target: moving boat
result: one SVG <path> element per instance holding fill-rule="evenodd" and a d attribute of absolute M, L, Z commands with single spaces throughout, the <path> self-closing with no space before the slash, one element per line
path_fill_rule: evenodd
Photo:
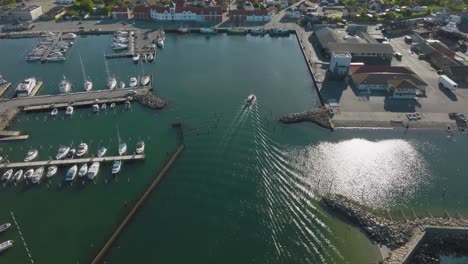
<path fill-rule="evenodd" d="M 115 89 L 117 84 L 116 78 L 113 76 L 111 77 L 109 77 L 107 81 L 107 87 L 112 90 L 113 89 Z"/>
<path fill-rule="evenodd" d="M 73 115 L 73 112 L 74 110 L 72 106 L 68 106 L 66 109 L 66 115 Z"/>
<path fill-rule="evenodd" d="M 81 167 L 78 173 L 79 177 L 83 177 L 87 175 L 86 174 L 88 173 L 88 167 L 87 163 L 84 163 Z"/>
<path fill-rule="evenodd" d="M 14 174 L 13 179 L 16 182 L 21 182 L 23 179 L 23 170 L 20 170 L 18 171 Z"/>
<path fill-rule="evenodd" d="M 130 79 L 129 86 L 133 88 L 134 86 L 135 88 L 138 84 L 138 81 L 136 77 L 131 77 Z"/>
<path fill-rule="evenodd" d="M 36 169 L 31 177 L 31 181 L 32 183 L 36 183 L 36 184 L 40 183 L 41 180 L 44 175 L 44 167 L 42 166 Z"/>
<path fill-rule="evenodd" d="M 122 80 L 120 83 L 120 88 L 123 89 L 127 86 L 125 84 Z"/>
<path fill-rule="evenodd" d="M 142 86 L 146 86 L 149 85 L 150 81 L 150 76 L 148 75 L 143 75 L 141 78 L 140 83 Z"/>
<path fill-rule="evenodd" d="M 23 161 L 28 162 L 33 160 L 37 157 L 38 153 L 38 150 L 36 149 L 31 149 L 27 152 L 25 160 Z"/>
<path fill-rule="evenodd" d="M 200 28 L 200 33 L 211 34 L 216 34 L 217 32 L 218 31 L 214 28 Z"/>
<path fill-rule="evenodd" d="M 75 165 L 71 167 L 68 171 L 66 176 L 65 181 L 73 181 L 75 179 L 77 172 L 78 168 L 77 165 Z"/>
<path fill-rule="evenodd" d="M 139 53 L 135 53 L 132 58 L 135 63 L 139 63 L 138 62 L 140 58 L 140 54 Z"/>
<path fill-rule="evenodd" d="M 98 162 L 93 162 L 88 171 L 88 179 L 93 180 L 97 175 L 99 171 L 100 163 Z"/>
<path fill-rule="evenodd" d="M 2 179 L 4 181 L 11 181 L 11 180 L 13 173 L 13 169 L 10 169 L 8 170 L 3 174 Z"/>
<path fill-rule="evenodd" d="M 76 153 L 76 149 L 71 149 L 68 154 L 67 157 L 67 158 L 71 159 L 74 158 L 74 157 Z"/>
<path fill-rule="evenodd" d="M 62 159 L 66 157 L 70 150 L 70 147 L 66 146 L 61 146 L 58 150 L 58 152 L 56 156 L 57 161 L 58 160 Z"/>
<path fill-rule="evenodd" d="M 32 91 L 36 85 L 37 81 L 36 78 L 32 77 L 24 80 L 20 83 L 18 85 L 16 88 L 16 94 L 18 97 L 29 96 Z"/>
<path fill-rule="evenodd" d="M 254 94 L 250 94 L 246 100 L 246 105 L 250 106 L 251 105 L 256 101 L 256 96 Z"/>
<path fill-rule="evenodd" d="M 56 108 L 54 108 L 51 112 L 50 116 L 51 115 L 52 116 L 56 116 L 58 113 L 58 109 Z"/>
<path fill-rule="evenodd" d="M 91 107 L 93 107 L 93 112 L 99 112 L 100 109 L 98 104 L 95 104 Z"/>
<path fill-rule="evenodd" d="M 47 170 L 46 177 L 49 178 L 50 178 L 56 174 L 58 169 L 57 166 L 49 166 Z"/>
<path fill-rule="evenodd" d="M 85 143 L 80 143 L 77 151 L 76 154 L 77 157 L 81 157 L 85 155 L 87 153 L 88 149 L 88 145 Z"/>
<path fill-rule="evenodd" d="M 13 240 L 9 240 L 7 241 L 6 241 L 2 243 L 0 243 L 0 252 L 2 252 L 13 246 L 14 241 Z"/>
<path fill-rule="evenodd" d="M 136 152 L 137 154 L 141 154 L 143 153 L 145 148 L 145 144 L 144 141 L 138 141 L 136 147 Z"/>
<path fill-rule="evenodd" d="M 24 175 L 24 179 L 26 180 L 30 180 L 34 172 L 34 169 L 29 169 Z"/>
<path fill-rule="evenodd" d="M 177 32 L 181 34 L 185 34 L 190 33 L 190 29 L 189 28 L 181 27 L 182 28 L 178 28 L 177 31 Z"/>
<path fill-rule="evenodd" d="M 64 75 L 62 80 L 61 81 L 59 85 L 60 92 L 63 93 L 69 93 L 71 90 L 71 85 L 70 81 L 66 79 L 65 75 Z"/>
<path fill-rule="evenodd" d="M 112 168 L 112 174 L 116 174 L 120 171 L 121 167 L 121 162 L 122 161 L 118 160 L 114 162 Z"/>
<path fill-rule="evenodd" d="M 0 226 L 0 232 L 2 232 L 6 230 L 10 227 L 11 227 L 11 224 L 10 223 L 6 223 L 1 225 Z"/>
<path fill-rule="evenodd" d="M 92 89 L 93 85 L 94 84 L 90 81 L 89 77 L 87 80 L 84 67 L 81 56 L 80 54 L 80 60 L 83 76 L 84 82 L 84 86 L 83 86 L 85 91 L 90 91 Z"/>
<path fill-rule="evenodd" d="M 107 150 L 106 148 L 102 146 L 102 147 L 99 148 L 98 153 L 98 157 L 102 157 L 106 154 Z"/>

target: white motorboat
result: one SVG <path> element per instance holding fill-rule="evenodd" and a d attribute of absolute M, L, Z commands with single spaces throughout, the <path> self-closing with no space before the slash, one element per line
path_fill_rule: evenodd
<path fill-rule="evenodd" d="M 70 150 L 67 156 L 67 158 L 71 159 L 75 157 L 76 152 L 76 148 L 75 150 L 74 148 Z"/>
<path fill-rule="evenodd" d="M 64 75 L 62 80 L 61 81 L 59 85 L 60 92 L 63 93 L 70 93 L 71 89 L 71 85 L 72 86 L 69 80 L 66 79 L 65 75 Z"/>
<path fill-rule="evenodd" d="M 127 149 L 127 147 L 126 143 L 122 142 L 124 143 L 120 143 L 118 148 L 118 152 L 120 156 L 121 156 L 126 153 Z"/>
<path fill-rule="evenodd" d="M 108 107 L 107 106 L 105 103 L 101 105 L 101 109 L 104 110 Z"/>
<path fill-rule="evenodd" d="M 138 85 L 138 81 L 136 77 L 131 77 L 130 79 L 129 86 L 132 88 L 137 86 Z"/>
<path fill-rule="evenodd" d="M 91 107 L 93 108 L 93 112 L 96 112 L 94 113 L 99 112 L 100 108 L 98 104 L 95 104 Z"/>
<path fill-rule="evenodd" d="M 2 179 L 4 181 L 11 181 L 11 179 L 13 175 L 13 169 L 10 169 L 8 170 L 3 174 Z"/>
<path fill-rule="evenodd" d="M 58 114 L 58 110 L 59 109 L 55 108 L 51 111 L 50 115 L 52 116 L 56 116 Z"/>
<path fill-rule="evenodd" d="M 149 56 L 147 58 L 148 62 L 152 62 L 154 59 L 154 57 L 152 53 L 151 53 L 147 55 Z"/>
<path fill-rule="evenodd" d="M 118 160 L 114 162 L 112 168 L 112 174 L 116 174 L 120 171 L 121 167 L 121 162 L 122 161 Z"/>
<path fill-rule="evenodd" d="M 72 166 L 67 172 L 67 174 L 65 180 L 69 182 L 74 180 L 76 176 L 78 168 L 77 165 Z"/>
<path fill-rule="evenodd" d="M 127 49 L 128 47 L 128 45 L 127 44 L 117 43 L 113 43 L 112 48 L 114 50 L 118 50 Z"/>
<path fill-rule="evenodd" d="M 188 28 L 182 27 L 178 29 L 177 28 L 177 32 L 181 34 L 185 34 L 190 33 L 190 29 Z"/>
<path fill-rule="evenodd" d="M 89 79 L 85 81 L 84 84 L 84 89 L 85 91 L 89 91 L 93 88 L 93 84 Z"/>
<path fill-rule="evenodd" d="M 110 107 L 111 109 L 115 108 L 115 103 L 111 103 Z"/>
<path fill-rule="evenodd" d="M 24 161 L 27 162 L 34 160 L 38 155 L 38 150 L 36 149 L 30 149 L 27 153 L 25 158 Z"/>
<path fill-rule="evenodd" d="M 72 106 L 68 106 L 66 109 L 66 115 L 73 115 L 74 109 Z"/>
<path fill-rule="evenodd" d="M 107 150 L 106 148 L 102 146 L 102 147 L 99 148 L 98 152 L 97 156 L 98 154 L 98 157 L 102 157 L 106 154 Z"/>
<path fill-rule="evenodd" d="M 47 170 L 46 177 L 49 178 L 50 178 L 56 174 L 58 170 L 57 166 L 49 166 Z"/>
<path fill-rule="evenodd" d="M 24 173 L 24 179 L 26 180 L 30 180 L 34 172 L 34 169 L 30 169 Z"/>
<path fill-rule="evenodd" d="M 62 39 L 67 40 L 67 39 L 70 40 L 70 39 L 72 40 L 76 38 L 77 36 L 76 34 L 72 33 L 67 33 L 62 35 Z"/>
<path fill-rule="evenodd" d="M 118 31 L 113 34 L 116 36 L 128 36 L 129 34 L 129 32 L 125 31 Z"/>
<path fill-rule="evenodd" d="M 44 175 L 44 167 L 42 166 L 36 169 L 31 177 L 31 182 L 34 183 L 39 184 L 42 179 Z"/>
<path fill-rule="evenodd" d="M 144 141 L 138 141 L 136 147 L 136 152 L 137 154 L 141 154 L 143 153 L 145 148 L 145 144 Z"/>
<path fill-rule="evenodd" d="M 250 106 L 251 105 L 256 101 L 256 96 L 254 94 L 250 94 L 246 100 L 246 105 Z"/>
<path fill-rule="evenodd" d="M 135 63 L 139 63 L 138 62 L 140 59 L 140 54 L 139 53 L 135 53 L 132 58 Z"/>
<path fill-rule="evenodd" d="M 67 59 L 63 56 L 50 56 L 52 57 L 47 57 L 47 59 L 45 60 L 54 62 L 57 61 L 64 61 Z"/>
<path fill-rule="evenodd" d="M 32 91 L 36 85 L 37 81 L 36 78 L 32 77 L 24 80 L 20 83 L 18 85 L 16 88 L 16 94 L 18 97 L 29 96 Z"/>
<path fill-rule="evenodd" d="M 213 28 L 200 28 L 200 33 L 211 34 L 216 34 L 217 32 L 217 30 Z"/>
<path fill-rule="evenodd" d="M 158 47 L 163 48 L 164 48 L 164 40 L 160 37 L 158 37 L 156 42 L 157 42 Z"/>
<path fill-rule="evenodd" d="M 13 179 L 16 182 L 21 182 L 23 179 L 23 171 L 22 169 L 18 171 L 14 174 Z"/>
<path fill-rule="evenodd" d="M 114 44 L 118 43 L 119 44 L 127 44 L 129 42 L 128 38 L 123 37 L 119 36 L 120 37 L 114 37 Z"/>
<path fill-rule="evenodd" d="M 115 89 L 117 84 L 116 78 L 114 77 L 109 77 L 107 81 L 107 87 L 112 90 L 113 89 Z"/>
<path fill-rule="evenodd" d="M 3 78 L 0 74 L 0 85 L 2 85 L 8 83 L 4 78 L 3 80 Z"/>
<path fill-rule="evenodd" d="M 148 75 L 143 75 L 141 78 L 140 83 L 142 86 L 146 86 L 149 85 L 150 81 L 150 76 Z"/>
<path fill-rule="evenodd" d="M 88 167 L 87 163 L 84 163 L 81 167 L 78 173 L 79 178 L 80 177 L 83 177 L 87 175 L 88 171 Z"/>
<path fill-rule="evenodd" d="M 89 167 L 88 174 L 88 179 L 93 180 L 97 175 L 99 171 L 100 164 L 99 162 L 95 162 Z"/>
<path fill-rule="evenodd" d="M 37 56 L 33 54 L 32 55 L 28 55 L 26 58 L 26 61 L 37 61 L 41 59 L 41 57 L 39 56 Z"/>
<path fill-rule="evenodd" d="M 77 157 L 81 157 L 85 155 L 87 153 L 88 149 L 88 145 L 86 143 L 83 143 L 79 144 L 76 154 Z"/>
<path fill-rule="evenodd" d="M 121 89 L 124 89 L 126 86 L 124 82 L 122 80 L 119 84 Z"/>
<path fill-rule="evenodd" d="M 6 241 L 2 243 L 0 243 L 0 252 L 2 252 L 13 246 L 14 241 L 13 240 L 9 240 L 7 241 Z"/>
<path fill-rule="evenodd" d="M 6 223 L 1 225 L 0 226 L 0 233 L 6 230 L 11 227 L 11 224 L 10 223 Z"/>
<path fill-rule="evenodd" d="M 66 157 L 70 150 L 70 147 L 66 146 L 61 146 L 58 150 L 56 157 L 57 161 L 58 160 L 62 159 Z"/>

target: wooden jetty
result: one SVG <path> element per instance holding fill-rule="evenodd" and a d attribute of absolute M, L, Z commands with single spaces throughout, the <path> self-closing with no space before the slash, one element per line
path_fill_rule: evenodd
<path fill-rule="evenodd" d="M 124 229 L 130 222 L 138 210 L 143 204 L 150 194 L 158 184 L 162 178 L 169 170 L 181 154 L 185 147 L 182 143 L 177 150 L 171 158 L 165 165 L 161 171 L 153 181 L 141 195 L 139 198 L 131 208 L 127 215 L 123 219 L 122 221 L 114 231 L 106 242 L 96 255 L 92 258 L 91 264 L 96 264 L 101 263 L 102 258 L 105 256 L 112 245 Z"/>
<path fill-rule="evenodd" d="M 60 33 L 56 35 L 54 40 L 53 43 L 49 46 L 40 59 L 42 63 L 46 62 L 47 58 L 51 51 L 55 48 L 57 44 L 62 38 L 62 33 Z"/>
<path fill-rule="evenodd" d="M 38 81 L 36 85 L 31 92 L 29 96 L 35 96 L 43 86 L 43 82 L 42 81 Z"/>
<path fill-rule="evenodd" d="M 140 160 L 144 159 L 146 155 L 137 155 L 136 154 L 132 155 L 119 156 L 99 157 L 83 158 L 73 159 L 55 160 L 37 161 L 25 162 L 3 163 L 0 164 L 0 168 L 8 169 L 11 168 L 36 167 L 41 166 L 50 166 L 52 165 L 61 166 L 73 164 L 87 163 L 98 162 L 113 162 L 119 160 L 123 161 Z"/>
<path fill-rule="evenodd" d="M 135 47 L 134 49 L 135 45 L 134 31 L 129 31 L 129 37 L 128 48 L 128 52 L 122 53 L 115 53 L 105 54 L 105 58 L 107 59 L 120 58 L 125 58 L 132 57 L 134 53 Z"/>
<path fill-rule="evenodd" d="M 11 87 L 11 83 L 9 82 L 1 85 L 0 86 L 0 97 L 4 95 L 4 94 L 8 89 L 9 88 Z"/>

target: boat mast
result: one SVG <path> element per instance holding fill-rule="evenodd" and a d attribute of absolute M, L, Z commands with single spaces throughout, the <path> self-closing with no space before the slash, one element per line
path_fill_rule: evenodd
<path fill-rule="evenodd" d="M 108 66 L 107 61 L 105 57 L 104 55 L 104 57 L 105 63 L 107 75 L 108 75 L 108 79 L 110 79 L 111 78 Z"/>
<path fill-rule="evenodd" d="M 82 69 L 83 76 L 85 83 L 86 81 L 86 77 L 84 67 L 82 60 L 81 54 L 78 56 L 80 57 L 80 61 Z"/>
<path fill-rule="evenodd" d="M 120 145 L 121 141 L 119 130 L 118 124 L 117 126 L 118 138 L 119 145 Z"/>

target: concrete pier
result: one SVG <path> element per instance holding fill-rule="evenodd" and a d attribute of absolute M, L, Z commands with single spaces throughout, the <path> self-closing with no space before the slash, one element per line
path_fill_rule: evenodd
<path fill-rule="evenodd" d="M 9 88 L 11 87 L 11 83 L 6 83 L 1 85 L 0 86 L 0 96 L 1 98 L 8 89 Z"/>
<path fill-rule="evenodd" d="M 113 162 L 119 160 L 124 161 L 137 160 L 141 160 L 145 158 L 145 155 L 126 155 L 122 156 L 117 156 L 101 157 L 81 158 L 73 159 L 55 160 L 37 161 L 25 162 L 3 163 L 0 164 L 0 168 L 8 169 L 11 168 L 37 167 L 42 166 L 49 166 L 53 165 L 60 166 L 75 164 L 85 163 L 100 162 Z"/>

